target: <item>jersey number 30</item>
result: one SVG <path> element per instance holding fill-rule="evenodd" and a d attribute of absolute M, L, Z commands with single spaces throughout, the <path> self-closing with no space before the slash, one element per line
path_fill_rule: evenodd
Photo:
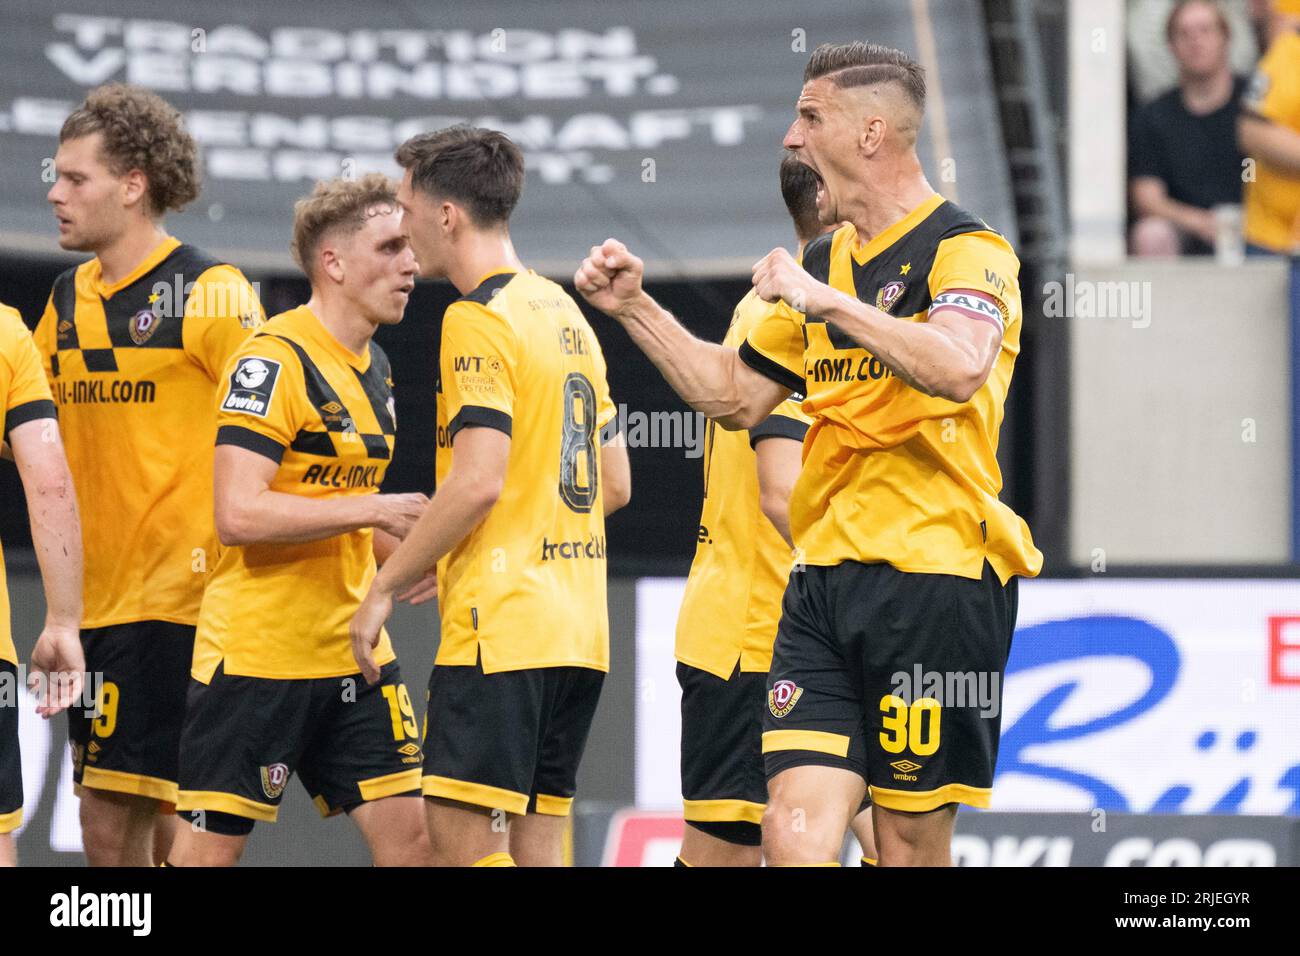
<path fill-rule="evenodd" d="M 596 402 L 594 388 L 583 374 L 574 372 L 565 377 L 563 396 L 563 427 L 561 445 L 559 491 L 562 500 L 575 513 L 590 513 L 598 493 L 598 462 L 595 439 L 596 431 Z"/>

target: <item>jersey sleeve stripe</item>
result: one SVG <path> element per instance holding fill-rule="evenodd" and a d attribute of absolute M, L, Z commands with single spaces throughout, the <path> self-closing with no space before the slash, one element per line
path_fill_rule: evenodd
<path fill-rule="evenodd" d="M 774 437 L 780 437 L 802 442 L 808 430 L 808 424 L 782 415 L 770 415 L 769 417 L 749 430 L 749 442 L 752 448 L 763 438 Z"/>
<path fill-rule="evenodd" d="M 283 457 L 286 448 L 273 439 L 245 427 L 232 425 L 223 425 L 218 430 L 215 445 L 234 445 L 263 456 L 279 464 Z"/>
<path fill-rule="evenodd" d="M 5 438 L 13 428 L 31 421 L 48 418 L 57 419 L 57 412 L 55 404 L 52 400 L 44 399 L 39 399 L 17 405 L 9 410 L 5 417 Z"/>
<path fill-rule="evenodd" d="M 805 385 L 803 378 L 754 349 L 748 342 L 743 342 L 739 349 L 739 358 L 747 365 L 764 376 L 794 392 L 803 392 Z"/>
<path fill-rule="evenodd" d="M 512 435 L 512 421 L 511 416 L 499 410 L 480 406 L 466 405 L 460 410 L 448 427 L 448 439 L 454 438 L 458 431 L 466 427 L 486 427 L 493 428 L 502 432 L 508 436 Z"/>

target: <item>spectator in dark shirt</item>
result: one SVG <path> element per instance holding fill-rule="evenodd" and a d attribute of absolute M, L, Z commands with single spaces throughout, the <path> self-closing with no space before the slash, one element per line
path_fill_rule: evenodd
<path fill-rule="evenodd" d="M 1139 256 L 1171 256 L 1181 254 L 1207 254 L 1213 251 L 1216 229 L 1213 206 L 1242 202 L 1242 156 L 1237 146 L 1236 127 L 1239 100 L 1247 79 L 1233 76 L 1228 62 L 1229 24 L 1213 0 L 1181 0 L 1170 13 L 1167 28 L 1168 41 L 1179 68 L 1179 85 L 1148 104 L 1131 124 L 1129 152 L 1130 199 L 1135 219 L 1130 235 L 1131 252 Z"/>

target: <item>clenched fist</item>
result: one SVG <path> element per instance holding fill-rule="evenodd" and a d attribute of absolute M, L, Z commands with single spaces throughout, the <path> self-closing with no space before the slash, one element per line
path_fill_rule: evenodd
<path fill-rule="evenodd" d="M 759 297 L 768 303 L 783 300 L 793 309 L 806 314 L 819 312 L 825 301 L 824 296 L 833 290 L 814 279 L 784 248 L 776 248 L 753 266 L 752 282 Z"/>
<path fill-rule="evenodd" d="M 642 296 L 643 261 L 631 254 L 623 243 L 610 237 L 601 245 L 593 247 L 574 275 L 575 287 L 591 305 L 616 319 L 621 312 Z"/>

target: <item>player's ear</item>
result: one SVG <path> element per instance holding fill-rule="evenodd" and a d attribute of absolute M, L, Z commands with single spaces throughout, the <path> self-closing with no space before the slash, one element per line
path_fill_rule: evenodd
<path fill-rule="evenodd" d="M 147 202 L 145 195 L 148 185 L 147 178 L 141 169 L 132 169 L 121 178 L 123 200 L 125 205 L 133 205 L 143 200 Z"/>
<path fill-rule="evenodd" d="M 445 235 L 454 231 L 460 223 L 461 215 L 460 209 L 454 204 L 448 201 L 444 201 L 440 206 L 439 211 L 439 223 Z"/>
<path fill-rule="evenodd" d="M 859 139 L 859 147 L 865 155 L 870 156 L 877 152 L 883 143 L 887 132 L 887 122 L 881 115 L 866 116 Z"/>
<path fill-rule="evenodd" d="M 319 254 L 319 270 L 325 275 L 337 283 L 342 283 L 345 272 L 341 258 L 336 248 L 328 245 L 322 245 Z"/>

